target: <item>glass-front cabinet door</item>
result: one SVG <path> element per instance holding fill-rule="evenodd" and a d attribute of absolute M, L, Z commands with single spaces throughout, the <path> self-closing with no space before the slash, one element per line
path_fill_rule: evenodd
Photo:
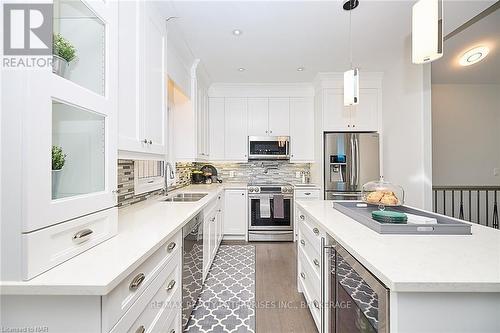
<path fill-rule="evenodd" d="M 117 40 L 117 2 L 111 1 L 55 0 L 54 5 L 54 55 L 52 68 L 32 72 L 25 76 L 28 97 L 21 103 L 23 111 L 23 150 L 26 163 L 23 167 L 23 232 L 28 232 L 115 206 L 116 202 L 117 114 Z"/>

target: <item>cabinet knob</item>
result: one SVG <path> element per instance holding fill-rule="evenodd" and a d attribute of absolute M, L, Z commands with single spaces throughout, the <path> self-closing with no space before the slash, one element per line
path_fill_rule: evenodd
<path fill-rule="evenodd" d="M 350 125 L 347 126 L 350 128 Z"/>
<path fill-rule="evenodd" d="M 273 133 L 272 129 L 270 132 L 271 133 Z"/>
<path fill-rule="evenodd" d="M 136 329 L 135 333 L 143 333 L 145 332 L 145 328 L 144 325 L 142 325 Z"/>
<path fill-rule="evenodd" d="M 171 242 L 167 247 L 167 252 L 169 253 L 173 251 L 176 246 L 176 243 L 175 242 Z"/>
<path fill-rule="evenodd" d="M 355 126 L 356 125 L 352 125 L 353 129 Z"/>
<path fill-rule="evenodd" d="M 149 140 L 149 144 L 152 144 L 153 143 L 152 140 Z"/>
<path fill-rule="evenodd" d="M 139 274 L 135 276 L 131 283 L 130 282 L 129 289 L 132 291 L 134 291 L 138 289 L 145 279 L 145 274 L 143 273 L 139 273 Z"/>
<path fill-rule="evenodd" d="M 317 235 L 319 235 L 319 233 L 320 233 L 318 228 L 313 228 L 313 232 Z"/>
<path fill-rule="evenodd" d="M 314 303 L 314 307 L 317 307 L 315 308 L 320 309 L 320 306 L 318 301 L 316 300 L 314 300 L 313 305 Z"/>
<path fill-rule="evenodd" d="M 268 132 L 266 129 L 265 133 L 267 134 Z"/>
<path fill-rule="evenodd" d="M 300 215 L 299 217 L 302 221 L 303 219 L 304 221 L 305 217 L 304 215 Z"/>
<path fill-rule="evenodd" d="M 173 279 L 172 281 L 170 281 L 166 288 L 166 291 L 169 291 L 173 289 L 176 283 L 175 279 L 174 281 Z"/>
<path fill-rule="evenodd" d="M 320 266 L 319 261 L 319 260 L 315 258 L 313 261 L 313 262 L 316 266 Z"/>
<path fill-rule="evenodd" d="M 142 142 L 145 144 L 149 143 L 148 142 L 147 138 L 146 140 L 145 138 Z"/>
<path fill-rule="evenodd" d="M 303 245 L 304 247 L 305 243 L 305 240 L 301 240 L 300 242 L 302 246 Z"/>
<path fill-rule="evenodd" d="M 300 275 L 304 280 L 306 277 L 305 273 L 303 272 L 301 272 Z"/>

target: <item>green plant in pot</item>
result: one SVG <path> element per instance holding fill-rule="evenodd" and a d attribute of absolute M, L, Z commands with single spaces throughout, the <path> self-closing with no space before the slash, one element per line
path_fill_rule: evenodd
<path fill-rule="evenodd" d="M 53 199 L 58 197 L 58 191 L 60 180 L 62 168 L 63 168 L 66 161 L 66 155 L 63 151 L 61 147 L 57 146 L 52 146 L 52 197 Z"/>
<path fill-rule="evenodd" d="M 76 50 L 74 46 L 66 39 L 59 34 L 55 34 L 53 37 L 53 57 L 52 68 L 54 73 L 62 77 L 64 77 L 66 70 L 69 66 L 69 63 L 76 58 Z"/>

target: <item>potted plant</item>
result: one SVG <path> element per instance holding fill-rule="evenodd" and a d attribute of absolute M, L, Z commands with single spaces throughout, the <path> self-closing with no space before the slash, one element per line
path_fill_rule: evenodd
<path fill-rule="evenodd" d="M 57 194 L 59 185 L 61 172 L 66 160 L 66 155 L 63 151 L 61 147 L 57 146 L 52 146 L 52 199 L 57 198 Z"/>
<path fill-rule="evenodd" d="M 53 36 L 53 56 L 52 69 L 54 73 L 62 77 L 64 77 L 66 70 L 68 67 L 70 62 L 76 58 L 76 50 L 72 44 L 58 33 Z"/>

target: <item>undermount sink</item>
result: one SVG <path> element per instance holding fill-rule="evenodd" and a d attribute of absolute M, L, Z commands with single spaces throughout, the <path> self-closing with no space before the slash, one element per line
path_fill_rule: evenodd
<path fill-rule="evenodd" d="M 161 201 L 170 202 L 195 202 L 200 200 L 205 197 L 208 193 L 178 193 Z"/>

